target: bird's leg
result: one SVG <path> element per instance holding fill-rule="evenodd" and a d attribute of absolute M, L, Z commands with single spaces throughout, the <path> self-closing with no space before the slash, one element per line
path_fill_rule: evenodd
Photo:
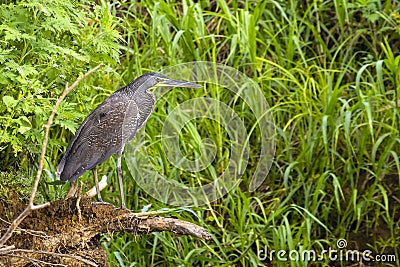
<path fill-rule="evenodd" d="M 94 176 L 96 189 L 97 193 L 98 199 L 99 202 L 103 202 L 102 198 L 101 197 L 100 189 L 99 188 L 99 184 L 98 179 L 96 166 L 94 169 L 93 167 L 93 172 Z"/>
<path fill-rule="evenodd" d="M 122 153 L 120 153 L 118 154 L 117 163 L 117 171 L 119 183 L 119 186 L 121 198 L 121 207 L 122 209 L 126 209 L 126 207 L 124 197 L 124 193 L 122 180 L 122 176 L 121 159 Z"/>
<path fill-rule="evenodd" d="M 77 190 L 78 188 L 76 179 L 74 182 L 73 180 L 70 184 L 70 188 L 65 198 L 66 199 L 70 198 L 76 195 Z"/>

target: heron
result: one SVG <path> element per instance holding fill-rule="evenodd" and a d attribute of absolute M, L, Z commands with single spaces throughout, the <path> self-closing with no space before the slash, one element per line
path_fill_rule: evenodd
<path fill-rule="evenodd" d="M 162 86 L 176 87 L 199 88 L 203 86 L 189 82 L 171 79 L 159 73 L 148 73 L 139 77 L 130 83 L 116 91 L 111 95 L 87 116 L 76 132 L 69 144 L 57 168 L 56 177 L 62 181 L 66 181 L 73 182 L 88 170 L 92 169 L 97 193 L 98 201 L 103 202 L 99 188 L 96 166 L 102 163 L 114 154 L 117 154 L 117 171 L 121 201 L 121 208 L 126 209 L 124 194 L 122 177 L 121 158 L 126 143 L 134 138 L 138 130 L 145 125 L 153 110 L 155 104 L 156 98 L 151 89 Z"/>

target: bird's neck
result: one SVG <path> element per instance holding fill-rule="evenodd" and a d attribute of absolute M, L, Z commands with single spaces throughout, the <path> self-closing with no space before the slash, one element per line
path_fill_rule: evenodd
<path fill-rule="evenodd" d="M 155 98 L 154 94 L 151 93 L 146 90 L 136 90 L 134 93 L 133 98 L 138 108 L 140 116 L 139 119 L 138 124 L 138 128 L 142 128 L 149 117 L 153 109 L 155 102 Z"/>

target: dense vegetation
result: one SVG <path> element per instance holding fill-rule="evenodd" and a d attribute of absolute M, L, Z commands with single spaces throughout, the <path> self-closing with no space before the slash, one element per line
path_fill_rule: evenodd
<path fill-rule="evenodd" d="M 259 84 L 270 106 L 276 127 L 276 148 L 275 159 L 267 180 L 255 193 L 248 192 L 247 185 L 258 159 L 257 130 L 252 131 L 250 163 L 242 178 L 242 183 L 222 199 L 205 206 L 171 210 L 171 215 L 203 225 L 213 234 L 213 240 L 207 243 L 165 233 L 142 236 L 104 236 L 104 245 L 112 266 L 139 266 L 156 265 L 189 266 L 218 265 L 256 266 L 264 264 L 289 265 L 274 258 L 259 260 L 256 254 L 262 250 L 313 250 L 336 249 L 339 237 L 348 240 L 348 249 L 369 249 L 378 254 L 395 254 L 397 260 L 390 265 L 400 265 L 400 5 L 396 0 L 278 1 L 191 1 L 146 1 L 132 4 L 127 1 L 83 1 L 35 0 L 15 1 L 5 0 L 0 6 L 0 170 L 16 176 L 2 175 L 3 179 L 34 179 L 43 137 L 42 128 L 65 84 L 99 63 L 104 62 L 107 66 L 93 75 L 72 92 L 62 106 L 51 129 L 51 137 L 46 158 L 46 172 L 41 183 L 41 195 L 48 200 L 58 199 L 66 193 L 68 185 L 62 185 L 55 180 L 55 168 L 70 138 L 85 116 L 115 90 L 141 74 L 187 61 L 207 61 L 223 63 L 242 71 Z M 169 96 L 171 105 L 196 96 L 212 97 L 231 105 L 244 120 L 249 131 L 258 125 L 240 102 L 231 101 L 232 96 L 212 88 L 208 90 L 172 92 Z M 228 144 L 226 133 L 208 120 L 197 120 L 194 128 L 181 135 L 184 152 L 191 155 L 196 147 L 195 136 L 219 138 L 220 144 Z M 152 145 L 148 149 L 152 162 L 165 162 L 158 144 L 154 145 L 160 134 L 160 124 L 168 113 L 160 102 L 146 127 L 146 136 Z M 127 205 L 131 210 L 171 208 L 151 198 L 136 185 L 133 179 L 126 178 Z M 103 199 L 118 204 L 116 158 L 112 158 L 99 168 L 99 173 L 108 175 L 111 186 L 103 192 Z M 331 265 L 348 265 L 352 262 L 330 262 L 326 256 L 322 261 Z M 93 183 L 91 173 L 82 176 L 87 185 Z M 220 162 L 230 157 L 220 148 Z M 305 261 L 291 261 L 290 266 L 305 265 Z M 182 179 L 191 179 L 190 174 L 181 173 Z M 129 169 L 123 165 L 125 177 L 129 177 Z M 163 166 L 169 172 L 174 172 L 173 167 Z"/>

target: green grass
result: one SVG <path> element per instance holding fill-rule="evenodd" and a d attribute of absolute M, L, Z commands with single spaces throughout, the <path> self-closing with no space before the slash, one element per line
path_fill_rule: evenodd
<path fill-rule="evenodd" d="M 206 92 L 180 91 L 170 95 L 168 107 L 198 96 L 210 96 L 230 105 L 246 123 L 246 130 L 257 127 L 250 139 L 251 149 L 248 167 L 240 185 L 223 198 L 205 206 L 172 212 L 171 215 L 200 224 L 213 233 L 213 239 L 206 243 L 186 237 L 176 237 L 169 233 L 154 234 L 145 237 L 115 236 L 113 242 L 104 241 L 112 265 L 229 266 L 257 266 L 261 265 L 304 266 L 308 263 L 301 261 L 281 262 L 275 259 L 260 261 L 256 255 L 261 249 L 276 250 L 314 250 L 318 253 L 330 247 L 336 249 L 336 241 L 344 237 L 348 242 L 348 249 L 369 249 L 377 253 L 395 253 L 397 261 L 389 263 L 393 266 L 399 265 L 400 235 L 399 229 L 400 163 L 399 109 L 398 105 L 400 60 L 398 45 L 399 29 L 398 12 L 388 2 L 356 2 L 341 1 L 327 2 L 309 1 L 303 5 L 296 1 L 228 2 L 223 0 L 214 2 L 212 8 L 206 8 L 204 3 L 166 1 L 114 9 L 121 20 L 122 37 L 126 40 L 123 67 L 127 81 L 140 73 L 183 62 L 201 60 L 221 62 L 244 72 L 260 85 L 270 105 L 276 128 L 276 152 L 272 168 L 264 184 L 255 192 L 249 193 L 246 186 L 257 165 L 260 144 L 256 136 L 260 134 L 255 119 L 246 115 L 246 105 L 240 101 L 235 102 L 223 88 L 210 87 Z M 168 113 L 165 109 L 165 102 L 160 101 L 158 109 L 146 125 L 146 137 L 154 144 L 147 147 L 152 163 L 163 162 L 162 169 L 168 173 L 178 171 L 166 162 L 159 142 L 161 125 Z M 228 144 L 226 133 L 208 121 L 196 121 L 195 133 L 180 136 L 181 149 L 188 155 L 193 154 L 195 136 L 210 137 L 223 144 Z M 132 198 L 129 202 L 135 211 L 151 203 L 154 210 L 169 207 L 150 198 L 133 183 L 127 186 Z M 326 256 L 321 262 L 330 265 L 351 265 L 355 262 L 330 262 Z M 218 151 L 220 162 L 230 157 L 222 146 Z M 180 171 L 180 178 L 192 181 L 191 174 Z"/>
<path fill-rule="evenodd" d="M 95 81 L 91 81 L 73 94 L 69 99 L 77 99 L 79 112 L 89 113 L 89 107 L 94 107 L 114 90 L 143 73 L 160 70 L 179 63 L 194 61 L 207 61 L 223 63 L 241 71 L 258 83 L 269 104 L 276 129 L 276 153 L 270 172 L 263 185 L 254 192 L 249 192 L 248 185 L 257 165 L 260 151 L 260 131 L 255 118 L 246 104 L 224 88 L 209 86 L 204 90 L 174 90 L 159 102 L 145 129 L 145 141 L 149 160 L 170 177 L 177 177 L 187 185 L 196 185 L 198 181 L 209 182 L 219 175 L 229 159 L 229 139 L 223 127 L 207 119 L 193 121 L 185 127 L 179 141 L 182 153 L 191 157 L 200 152 L 199 139 L 212 138 L 217 145 L 215 162 L 200 173 L 185 172 L 176 168 L 166 159 L 160 140 L 162 125 L 171 110 L 184 101 L 196 97 L 212 97 L 230 106 L 245 123 L 247 131 L 251 132 L 249 162 L 240 184 L 221 199 L 204 206 L 187 208 L 173 208 L 168 215 L 193 222 L 206 228 L 214 238 L 206 243 L 190 237 L 178 237 L 168 233 L 157 233 L 141 236 L 118 234 L 103 237 L 103 246 L 107 251 L 111 266 L 303 266 L 313 265 L 348 266 L 356 262 L 332 262 L 325 256 L 321 262 L 293 261 L 286 262 L 273 259 L 260 260 L 256 255 L 262 250 L 315 250 L 319 256 L 323 249 L 337 249 L 336 241 L 341 238 L 347 239 L 349 249 L 370 250 L 375 253 L 394 254 L 397 260 L 381 266 L 398 266 L 400 262 L 400 50 L 400 10 L 395 1 L 246 1 L 210 1 L 147 1 L 134 4 L 101 2 L 104 6 L 109 4 L 110 19 L 123 40 L 119 44 L 121 64 L 109 64 L 109 72 L 105 72 Z M 150 211 L 170 207 L 148 196 L 131 178 L 128 166 L 123 162 L 127 208 L 138 211 L 151 204 Z M 119 196 L 116 175 L 116 157 L 99 166 L 99 174 L 107 174 L 112 185 L 103 192 L 103 200 L 119 204 Z M 57 163 L 58 149 L 53 149 L 47 168 L 53 170 Z M 67 141 L 70 135 L 69 131 L 63 130 L 54 135 L 53 139 Z M 52 194 L 61 194 L 67 189 L 57 186 Z M 82 179 L 92 184 L 92 178 L 89 172 Z"/>

